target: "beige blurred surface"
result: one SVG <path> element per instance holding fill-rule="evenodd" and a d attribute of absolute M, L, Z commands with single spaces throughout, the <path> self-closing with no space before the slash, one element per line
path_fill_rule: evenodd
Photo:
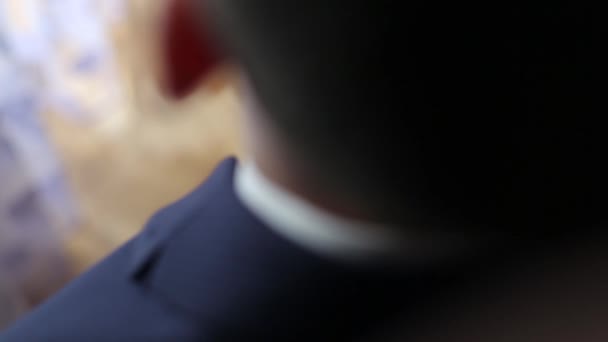
<path fill-rule="evenodd" d="M 142 6 L 142 1 L 133 1 L 125 25 L 114 27 L 111 33 L 126 100 L 119 113 L 101 113 L 108 118 L 95 123 L 84 124 L 72 121 L 56 113 L 48 113 L 45 117 L 51 137 L 60 154 L 81 215 L 79 224 L 67 241 L 66 247 L 75 273 L 81 272 L 139 231 L 152 213 L 183 195 L 202 182 L 217 163 L 228 155 L 240 154 L 240 143 L 238 139 L 238 101 L 234 89 L 232 76 L 228 71 L 219 72 L 210 79 L 192 96 L 184 101 L 176 102 L 169 101 L 159 92 L 156 82 L 154 52 L 158 18 L 157 6 Z"/>
<path fill-rule="evenodd" d="M 144 113 L 129 124 L 126 129 L 111 134 L 74 124 L 51 114 L 48 120 L 51 134 L 62 159 L 81 214 L 81 222 L 68 241 L 67 247 L 77 271 L 82 270 L 136 233 L 154 211 L 183 195 L 200 183 L 221 159 L 239 150 L 235 134 L 237 123 L 235 117 L 236 101 L 232 91 L 228 88 L 188 108 L 166 108 L 166 113 Z"/>

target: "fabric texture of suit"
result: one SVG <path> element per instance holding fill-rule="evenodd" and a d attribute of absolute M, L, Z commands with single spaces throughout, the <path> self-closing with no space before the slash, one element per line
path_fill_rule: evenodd
<path fill-rule="evenodd" d="M 316 256 L 277 236 L 241 204 L 234 192 L 233 181 L 236 159 L 226 159 L 205 183 L 181 200 L 154 215 L 141 233 L 5 332 L 0 334 L 0 341 L 146 340 L 215 341 L 330 341 L 350 340 L 363 336 L 394 313 L 417 306 L 441 283 L 435 273 L 424 268 L 406 267 L 395 268 L 338 264 Z"/>

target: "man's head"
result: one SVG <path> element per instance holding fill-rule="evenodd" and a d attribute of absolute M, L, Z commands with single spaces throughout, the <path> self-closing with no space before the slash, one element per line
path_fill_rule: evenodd
<path fill-rule="evenodd" d="M 425 229 L 527 229 L 598 223 L 604 201 L 600 199 L 606 188 L 602 158 L 606 143 L 599 117 L 608 112 L 601 86 L 606 74 L 601 34 L 604 20 L 591 8 L 509 4 L 504 6 L 422 2 L 317 0 L 299 1 L 274 0 L 199 0 L 195 7 L 203 36 L 214 37 L 228 57 L 241 68 L 259 108 L 250 119 L 269 123 L 263 134 L 272 135 L 273 151 L 309 190 L 348 204 L 369 218 Z"/>

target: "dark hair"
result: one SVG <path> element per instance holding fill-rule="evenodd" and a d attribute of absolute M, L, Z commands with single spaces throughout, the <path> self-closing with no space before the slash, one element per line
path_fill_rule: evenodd
<path fill-rule="evenodd" d="M 600 117 L 608 114 L 606 103 L 606 22 L 598 9 L 531 2 L 483 5 L 458 2 L 438 4 L 426 1 L 260 0 L 211 0 L 213 19 L 229 51 L 243 65 L 268 116 L 281 131 L 291 151 L 315 167 L 322 185 L 363 200 L 381 214 L 401 222 L 448 227 L 523 229 L 597 223 L 604 210 L 607 172 L 603 158 L 606 140 Z"/>

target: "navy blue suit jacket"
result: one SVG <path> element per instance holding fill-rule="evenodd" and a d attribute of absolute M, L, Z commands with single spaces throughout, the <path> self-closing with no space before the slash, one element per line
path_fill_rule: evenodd
<path fill-rule="evenodd" d="M 222 163 L 205 183 L 186 197 L 155 214 L 141 233 L 69 285 L 30 314 L 0 335 L 0 341 L 264 341 L 340 341 L 362 336 L 397 312 L 415 307 L 426 299 L 440 281 L 422 270 L 348 266 L 318 257 L 278 236 L 270 230 L 240 203 L 233 190 L 233 179 L 236 160 L 228 159 Z"/>

